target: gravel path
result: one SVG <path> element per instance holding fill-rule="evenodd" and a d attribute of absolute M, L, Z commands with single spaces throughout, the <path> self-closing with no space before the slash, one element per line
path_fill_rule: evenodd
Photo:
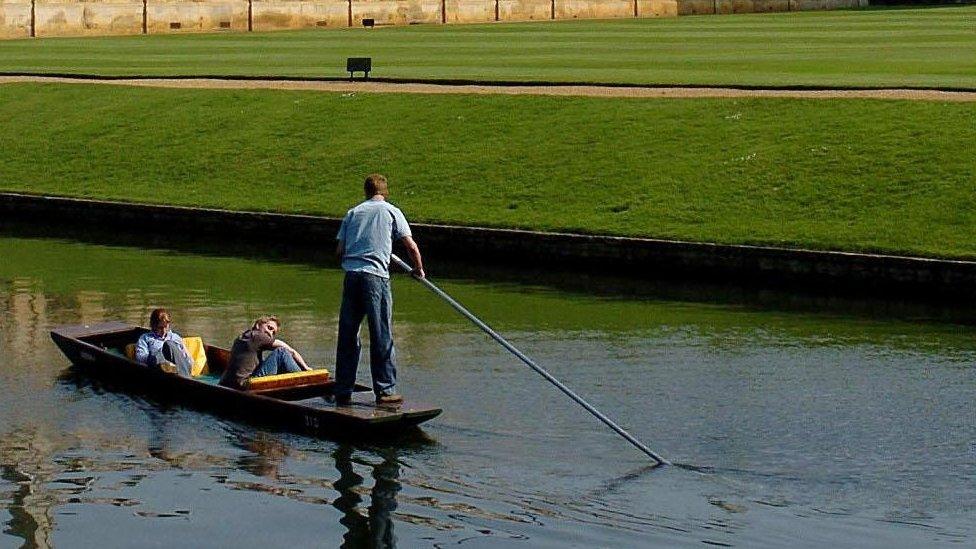
<path fill-rule="evenodd" d="M 31 76 L 0 76 L 0 84 L 20 82 L 93 84 L 173 88 L 249 89 L 305 90 L 352 93 L 357 92 L 382 93 L 538 95 L 643 98 L 750 98 L 754 97 L 828 99 L 844 98 L 859 99 L 867 98 L 967 102 L 976 101 L 976 92 L 900 89 L 854 90 L 833 89 L 821 90 L 786 90 L 686 87 L 630 87 L 567 85 L 563 86 L 471 85 L 371 82 L 259 80 L 247 80 L 192 78 L 170 79 L 166 78 L 105 80 L 78 78 Z"/>

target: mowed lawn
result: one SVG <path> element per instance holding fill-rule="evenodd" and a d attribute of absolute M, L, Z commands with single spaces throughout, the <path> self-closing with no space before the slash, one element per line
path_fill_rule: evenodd
<path fill-rule="evenodd" d="M 976 259 L 976 154 L 976 104 L 869 100 L 723 99 L 658 100 L 511 96 L 352 94 L 255 90 L 179 90 L 89 85 L 0 85 L 0 190 L 174 204 L 340 216 L 360 199 L 362 176 L 375 170 L 390 176 L 394 200 L 413 221 L 837 249 L 875 251 Z"/>
<path fill-rule="evenodd" d="M 312 30 L 270 33 L 200 34 L 0 41 L 0 72 L 75 73 L 109 75 L 248 75 L 322 77 L 343 77 L 346 56 L 372 56 L 375 76 L 417 79 L 468 79 L 479 80 L 776 86 L 881 87 L 904 86 L 976 89 L 976 6 L 909 10 L 866 10 L 684 17 L 662 19 L 548 22 L 475 25 L 427 25 L 365 29 Z"/>

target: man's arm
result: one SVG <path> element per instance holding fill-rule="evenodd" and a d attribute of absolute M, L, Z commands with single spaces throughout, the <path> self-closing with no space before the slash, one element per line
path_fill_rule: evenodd
<path fill-rule="evenodd" d="M 135 348 L 135 360 L 142 364 L 147 364 L 149 356 L 149 351 L 148 344 L 145 337 L 140 337 L 137 341 Z"/>
<path fill-rule="evenodd" d="M 418 246 L 411 236 L 404 236 L 401 240 L 407 251 L 414 269 L 414 274 L 420 278 L 425 278 L 425 272 L 423 266 L 421 253 Z"/>
<path fill-rule="evenodd" d="M 346 228 L 349 219 L 351 215 L 351 209 L 343 219 L 336 237 L 337 241 L 336 254 L 337 258 L 341 261 L 343 257 L 345 249 L 344 245 Z"/>
<path fill-rule="evenodd" d="M 280 348 L 284 349 L 290 353 L 297 363 L 303 370 L 308 371 L 313 370 L 306 363 L 299 352 L 280 339 L 275 339 L 271 346 L 274 348 Z"/>

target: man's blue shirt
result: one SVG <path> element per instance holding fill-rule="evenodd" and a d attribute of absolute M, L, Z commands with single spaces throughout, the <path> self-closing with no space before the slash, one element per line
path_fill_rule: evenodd
<path fill-rule="evenodd" d="M 342 268 L 348 272 L 364 272 L 389 279 L 389 266 L 393 241 L 411 236 L 410 228 L 402 212 L 397 208 L 384 200 L 374 200 L 370 199 L 363 202 L 348 211 L 342 222 L 337 238 L 343 244 L 344 252 L 342 259 Z"/>

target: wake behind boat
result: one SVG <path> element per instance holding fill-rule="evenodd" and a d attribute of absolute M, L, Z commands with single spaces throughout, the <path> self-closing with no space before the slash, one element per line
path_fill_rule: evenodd
<path fill-rule="evenodd" d="M 187 377 L 162 372 L 137 362 L 127 355 L 127 350 L 147 329 L 118 322 L 88 325 L 74 325 L 59 327 L 51 331 L 51 338 L 70 361 L 96 377 L 134 385 L 139 388 L 171 399 L 199 405 L 223 414 L 277 424 L 290 430 L 337 438 L 360 437 L 398 432 L 420 424 L 439 415 L 442 409 L 418 404 L 408 400 L 397 406 L 378 405 L 374 402 L 372 389 L 357 384 L 351 406 L 336 406 L 332 397 L 334 382 L 325 370 L 254 378 L 244 391 L 216 385 L 229 360 L 229 350 L 204 344 L 206 363 L 199 375 Z"/>

